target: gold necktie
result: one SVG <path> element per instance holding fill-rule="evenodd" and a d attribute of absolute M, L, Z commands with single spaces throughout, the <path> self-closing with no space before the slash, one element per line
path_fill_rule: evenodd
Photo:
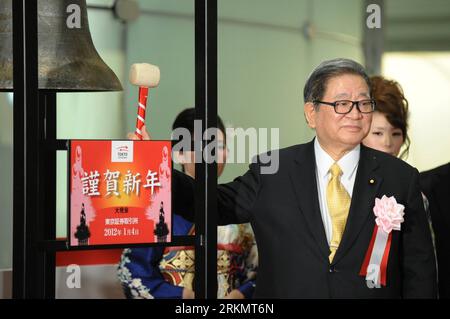
<path fill-rule="evenodd" d="M 332 236 L 330 246 L 329 262 L 331 263 L 339 246 L 345 227 L 349 211 L 351 199 L 348 193 L 340 182 L 340 178 L 342 174 L 342 171 L 338 164 L 334 163 L 329 170 L 331 177 L 328 183 L 327 190 L 327 203 L 332 222 Z"/>

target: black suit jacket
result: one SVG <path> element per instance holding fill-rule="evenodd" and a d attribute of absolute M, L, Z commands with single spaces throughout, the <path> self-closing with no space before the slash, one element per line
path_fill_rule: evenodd
<path fill-rule="evenodd" d="M 420 173 L 420 181 L 422 189 L 429 202 L 432 222 L 435 235 L 435 240 L 438 266 L 439 298 L 450 298 L 450 199 L 450 163 L 425 172 Z"/>
<path fill-rule="evenodd" d="M 329 249 L 319 207 L 315 170 L 314 144 L 312 142 L 279 150 L 279 169 L 275 174 L 265 175 L 260 173 L 261 164 L 257 162 L 250 165 L 249 171 L 232 182 L 218 186 L 218 205 L 220 224 L 251 222 L 257 242 L 259 254 L 259 264 L 255 294 L 256 298 L 399 298 L 403 297 L 432 298 L 436 295 L 435 272 L 435 262 L 430 234 L 419 189 L 418 171 L 402 161 L 384 153 L 361 146 L 361 152 L 346 229 L 332 264 L 328 263 Z M 375 217 L 372 211 L 376 196 L 381 199 L 382 195 L 393 196 L 406 207 L 402 231 L 394 231 L 387 270 L 387 287 L 369 289 L 364 278 L 359 274 L 375 225 Z M 174 211 L 183 212 L 186 218 L 193 220 L 194 180 L 177 172 L 174 176 Z M 368 183 L 370 179 L 375 180 L 373 184 Z"/>

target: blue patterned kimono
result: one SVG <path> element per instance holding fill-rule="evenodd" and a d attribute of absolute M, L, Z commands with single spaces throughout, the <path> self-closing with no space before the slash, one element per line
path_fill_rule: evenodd
<path fill-rule="evenodd" d="M 194 247 L 154 247 L 150 248 L 137 248 L 125 249 L 118 267 L 118 275 L 127 298 L 182 298 L 182 293 L 184 286 L 193 290 L 194 270 Z M 254 238 L 253 232 L 249 224 L 218 226 L 218 269 L 218 298 L 222 298 L 234 289 L 238 289 L 246 298 L 251 298 L 255 285 L 256 272 L 258 260 L 256 244 Z M 178 215 L 173 214 L 173 236 L 193 235 L 193 224 Z"/>

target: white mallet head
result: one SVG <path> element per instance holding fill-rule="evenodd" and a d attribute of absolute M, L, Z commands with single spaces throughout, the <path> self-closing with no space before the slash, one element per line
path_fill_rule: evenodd
<path fill-rule="evenodd" d="M 136 63 L 131 66 L 129 76 L 130 83 L 137 86 L 153 88 L 158 86 L 160 79 L 160 71 L 159 67 L 151 64 L 145 63 Z"/>

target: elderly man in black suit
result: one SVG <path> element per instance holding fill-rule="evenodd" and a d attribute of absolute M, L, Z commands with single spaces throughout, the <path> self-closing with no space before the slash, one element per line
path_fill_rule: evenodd
<path fill-rule="evenodd" d="M 310 142 L 275 151 L 263 158 L 278 156 L 279 166 L 276 172 L 266 174 L 261 160 L 254 161 L 247 172 L 230 183 L 217 186 L 219 219 L 221 224 L 251 222 L 256 236 L 260 259 L 255 296 L 261 298 L 432 298 L 436 296 L 435 265 L 432 243 L 420 192 L 418 171 L 404 162 L 387 154 L 362 146 L 361 141 L 368 133 L 375 104 L 371 97 L 369 80 L 362 65 L 347 59 L 335 59 L 321 63 L 309 76 L 304 89 L 304 111 L 308 125 L 316 131 L 316 137 Z M 192 220 L 194 213 L 194 180 L 180 173 L 174 173 L 174 209 Z"/>

